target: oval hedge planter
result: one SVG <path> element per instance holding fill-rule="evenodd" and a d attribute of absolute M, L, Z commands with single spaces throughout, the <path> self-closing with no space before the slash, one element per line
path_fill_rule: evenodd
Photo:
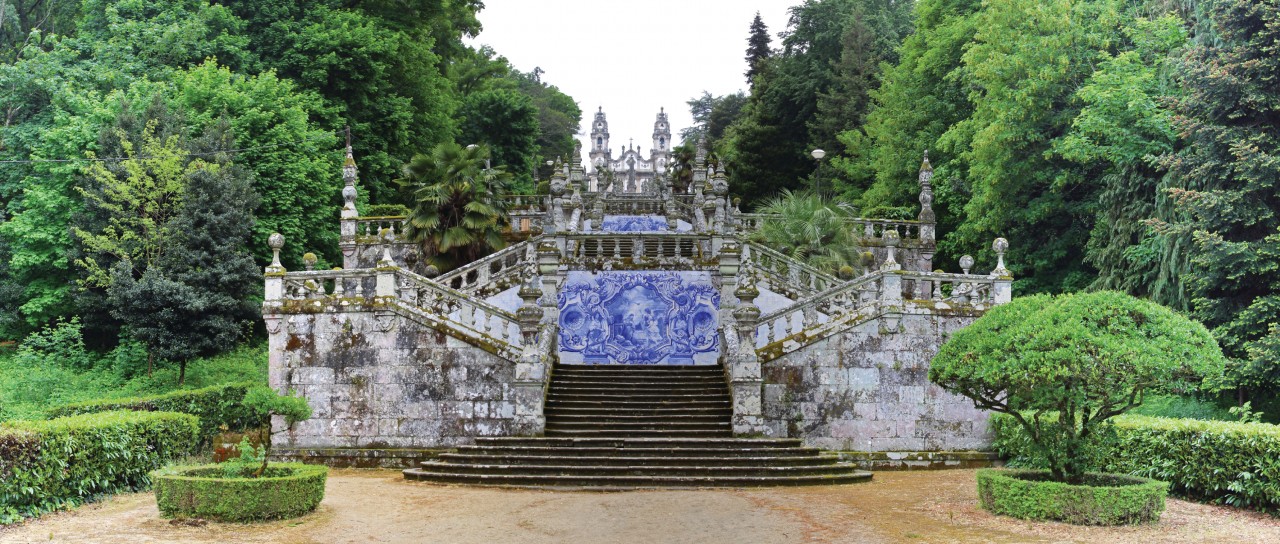
<path fill-rule="evenodd" d="M 223 468 L 218 465 L 174 466 L 152 473 L 157 502 L 162 515 L 169 517 L 196 517 L 224 521 L 252 521 L 298 517 L 314 510 L 323 499 L 328 467 L 295 463 L 272 463 L 261 478 L 246 477 L 232 478 L 225 477 Z"/>
<path fill-rule="evenodd" d="M 1123 525 L 1157 521 L 1164 509 L 1168 487 L 1167 483 L 1140 477 L 1114 474 L 1088 473 L 1085 485 L 1073 485 L 1049 480 L 1049 472 L 1040 470 L 1016 470 L 982 469 L 977 472 L 978 493 L 982 507 L 992 513 L 1033 520 L 1053 520 L 1082 525 Z"/>

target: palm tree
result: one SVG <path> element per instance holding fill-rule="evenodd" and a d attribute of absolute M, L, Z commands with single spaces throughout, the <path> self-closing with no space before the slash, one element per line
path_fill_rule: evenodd
<path fill-rule="evenodd" d="M 758 212 L 770 215 L 755 234 L 754 238 L 774 249 L 811 266 L 832 273 L 837 273 L 842 266 L 858 267 L 862 251 L 846 220 L 857 216 L 854 208 L 847 203 L 827 200 L 807 191 L 794 192 L 784 189 L 781 194 L 772 198 L 759 208 Z"/>
<path fill-rule="evenodd" d="M 420 244 L 431 262 L 443 271 L 474 261 L 505 245 L 502 233 L 507 220 L 506 203 L 497 196 L 511 193 L 513 178 L 503 167 L 489 168 L 490 148 L 482 145 L 461 146 L 450 141 L 437 145 L 429 154 L 419 154 L 403 167 L 404 177 L 396 181 L 412 191 L 413 201 L 406 223 L 405 234 L 411 240 Z"/>

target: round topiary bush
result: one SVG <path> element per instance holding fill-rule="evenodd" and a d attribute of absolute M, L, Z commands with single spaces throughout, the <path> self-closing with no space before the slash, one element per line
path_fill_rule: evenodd
<path fill-rule="evenodd" d="M 977 472 L 978 494 L 982 507 L 992 513 L 1033 520 L 1053 520 L 1082 525 L 1120 525 L 1156 522 L 1164 509 L 1168 487 L 1167 483 L 1145 478 L 1123 475 L 1087 473 L 1081 486 L 1054 481 L 1048 471 L 983 469 Z"/>
<path fill-rule="evenodd" d="M 253 477 L 248 466 L 243 477 L 227 477 L 226 469 L 220 465 L 175 466 L 152 473 L 157 502 L 161 513 L 167 517 L 196 517 L 216 520 L 241 522 L 298 517 L 314 510 L 323 499 L 328 468 L 324 466 L 295 463 L 274 463 L 259 477 Z"/>

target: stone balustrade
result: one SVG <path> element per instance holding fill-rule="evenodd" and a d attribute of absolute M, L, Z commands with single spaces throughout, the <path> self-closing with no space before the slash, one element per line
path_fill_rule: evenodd
<path fill-rule="evenodd" d="M 704 235 L 680 233 L 579 233 L 565 235 L 567 250 L 564 257 L 568 264 L 577 264 L 595 268 L 607 262 L 612 263 L 624 261 L 653 261 L 673 266 L 694 265 L 707 260 L 712 256 L 708 250 L 708 237 Z"/>
<path fill-rule="evenodd" d="M 322 304 L 331 301 L 343 304 L 372 300 L 375 294 L 376 271 L 369 269 L 362 270 L 336 270 L 292 272 L 281 277 L 282 290 L 277 300 L 310 302 Z"/>
<path fill-rule="evenodd" d="M 911 220 L 900 220 L 857 218 L 849 218 L 844 220 L 854 235 L 877 245 L 875 242 L 884 238 L 884 233 L 888 231 L 896 232 L 900 240 L 923 240 L 932 241 L 932 224 Z M 758 231 L 766 221 L 778 218 L 772 214 L 744 213 L 738 215 L 741 229 L 745 232 Z"/>
<path fill-rule="evenodd" d="M 425 277 L 406 270 L 396 269 L 394 273 L 395 279 L 393 296 L 411 309 L 422 311 L 436 319 L 442 318 L 458 332 L 480 345 L 497 348 L 514 360 L 518 357 L 522 343 L 519 324 L 514 315 L 482 300 L 441 285 Z"/>
<path fill-rule="evenodd" d="M 847 282 L 843 282 L 801 299 L 790 305 L 759 317 L 755 345 L 759 348 L 789 339 L 804 336 L 806 332 L 837 317 L 850 312 L 856 312 L 877 304 L 883 274 L 872 274 Z"/>
<path fill-rule="evenodd" d="M 605 214 L 612 215 L 660 215 L 665 213 L 664 202 L 660 200 L 654 199 L 616 198 L 604 198 Z"/>
<path fill-rule="evenodd" d="M 543 236 L 538 236 L 529 240 L 512 245 L 481 259 L 451 271 L 433 280 L 437 283 L 471 296 L 486 297 L 500 292 L 525 281 L 532 272 L 530 267 L 534 265 L 537 245 L 543 240 Z"/>
<path fill-rule="evenodd" d="M 406 217 L 402 216 L 388 216 L 384 217 L 359 217 L 354 220 L 355 228 L 355 236 L 360 237 L 378 237 L 383 230 L 388 228 L 392 235 L 398 238 L 403 236 L 405 228 Z"/>
<path fill-rule="evenodd" d="M 747 242 L 743 244 L 743 261 L 752 263 L 750 269 L 756 280 L 764 281 L 772 291 L 789 296 L 794 299 L 829 289 L 842 282 L 836 278 L 819 270 L 758 243 Z"/>

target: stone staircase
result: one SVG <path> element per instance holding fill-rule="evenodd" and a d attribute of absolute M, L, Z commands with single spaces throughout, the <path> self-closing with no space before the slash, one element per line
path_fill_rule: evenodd
<path fill-rule="evenodd" d="M 476 438 L 476 445 L 464 446 L 404 472 L 407 479 L 443 483 L 564 488 L 612 489 L 839 484 L 870 480 L 871 475 L 816 449 L 803 447 L 798 439 L 733 438 L 730 399 L 721 366 L 600 365 L 596 366 L 555 366 L 546 404 L 546 437 Z"/>

